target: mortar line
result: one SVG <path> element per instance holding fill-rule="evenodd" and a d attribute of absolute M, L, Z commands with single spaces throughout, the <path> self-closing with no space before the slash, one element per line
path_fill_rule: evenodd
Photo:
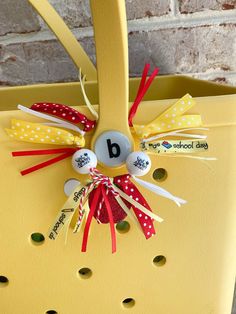
<path fill-rule="evenodd" d="M 236 9 L 231 11 L 223 12 L 217 11 L 215 12 L 209 11 L 191 14 L 183 14 L 175 16 L 168 15 L 168 16 L 146 18 L 128 21 L 128 32 L 143 31 L 153 31 L 163 29 L 176 29 L 184 27 L 192 28 L 207 25 L 211 26 L 215 25 L 226 24 L 236 24 Z M 49 30 L 45 30 L 37 32 L 33 32 L 26 34 L 22 34 L 16 33 L 8 34 L 4 36 L 0 36 L 0 45 L 3 44 L 4 45 L 22 43 L 35 42 L 55 39 L 54 34 Z M 74 28 L 72 31 L 77 39 L 81 39 L 89 37 L 93 37 L 93 27 L 85 27 L 83 28 Z"/>
<path fill-rule="evenodd" d="M 179 13 L 178 7 L 177 0 L 170 0 L 170 6 L 171 12 L 170 16 L 176 17 Z"/>
<path fill-rule="evenodd" d="M 231 12 L 214 12 L 210 11 L 191 14 L 179 14 L 176 16 L 158 17 L 144 18 L 140 20 L 133 20 L 128 22 L 129 31 L 142 31 L 140 30 L 149 31 L 153 31 L 161 29 L 180 28 L 184 28 L 182 27 L 189 28 L 196 27 L 205 25 L 209 25 L 232 24 L 236 24 L 236 10 L 232 10 Z"/>

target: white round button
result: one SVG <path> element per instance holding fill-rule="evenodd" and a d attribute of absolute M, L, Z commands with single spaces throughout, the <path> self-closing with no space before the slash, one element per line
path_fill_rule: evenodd
<path fill-rule="evenodd" d="M 97 158 L 95 154 L 90 150 L 86 149 L 81 149 L 77 151 L 76 151 L 72 157 L 72 165 L 75 171 L 81 174 L 87 174 L 89 173 L 91 168 L 96 168 L 97 164 Z"/>
<path fill-rule="evenodd" d="M 137 151 L 132 153 L 127 157 L 126 164 L 129 174 L 136 176 L 143 176 L 147 174 L 150 171 L 151 167 L 151 160 L 147 154 L 143 152 L 139 151 Z"/>
<path fill-rule="evenodd" d="M 95 148 L 95 153 L 99 161 L 105 165 L 110 167 L 114 167 L 119 166 L 125 163 L 127 157 L 130 153 L 132 148 L 132 145 L 129 139 L 123 134 L 117 131 L 109 131 L 101 134 L 96 140 L 94 150 Z"/>
<path fill-rule="evenodd" d="M 66 181 L 64 185 L 64 193 L 67 194 L 65 195 L 69 197 L 75 189 L 77 187 L 80 185 L 80 181 L 76 179 L 70 179 Z"/>

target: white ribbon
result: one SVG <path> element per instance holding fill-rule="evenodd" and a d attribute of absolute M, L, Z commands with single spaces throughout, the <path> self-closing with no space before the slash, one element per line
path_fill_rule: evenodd
<path fill-rule="evenodd" d="M 54 122 L 53 124 L 45 124 L 47 125 L 51 125 L 68 129 L 73 130 L 79 133 L 83 136 L 84 136 L 85 132 L 81 130 L 81 129 L 73 124 L 66 122 L 54 117 L 31 109 L 23 106 L 19 104 L 18 107 L 18 109 L 26 113 L 37 117 L 40 118 Z"/>
<path fill-rule="evenodd" d="M 115 197 L 116 199 L 116 200 L 123 210 L 124 210 L 128 217 L 130 217 L 131 220 L 132 218 L 132 220 L 138 228 L 139 229 L 141 230 L 140 224 L 138 223 L 137 219 L 133 213 L 126 205 L 123 201 L 120 196 Z"/>
<path fill-rule="evenodd" d="M 158 195 L 162 196 L 175 202 L 179 207 L 183 204 L 187 203 L 187 201 L 173 195 L 171 193 L 164 189 L 158 186 L 140 179 L 134 176 L 131 177 L 136 181 L 136 182 L 142 186 Z"/>
<path fill-rule="evenodd" d="M 167 154 L 159 154 L 160 157 L 164 157 L 181 158 L 186 158 L 195 159 L 203 161 L 214 161 L 218 160 L 217 158 L 213 157 L 207 157 L 195 156 L 189 155 Z M 151 151 L 150 154 L 153 154 Z"/>
<path fill-rule="evenodd" d="M 142 142 L 150 142 L 160 138 L 169 137 L 167 136 L 182 137 L 191 138 L 202 139 L 206 139 L 207 137 L 206 135 L 194 134 L 182 133 L 183 131 L 200 130 L 210 130 L 207 128 L 191 128 L 187 129 L 184 129 L 178 130 L 171 132 L 162 133 L 146 139 L 142 139 Z"/>

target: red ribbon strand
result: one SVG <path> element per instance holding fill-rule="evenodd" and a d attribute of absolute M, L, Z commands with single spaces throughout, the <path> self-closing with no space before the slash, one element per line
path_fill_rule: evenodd
<path fill-rule="evenodd" d="M 54 154 L 67 153 L 72 152 L 74 152 L 73 153 L 79 149 L 76 148 L 62 148 L 58 149 L 48 149 L 40 150 L 22 151 L 12 152 L 12 155 L 13 157 L 28 156 L 47 155 Z"/>
<path fill-rule="evenodd" d="M 94 202 L 93 202 L 91 207 L 87 218 L 85 227 L 83 236 L 82 247 L 81 251 L 84 252 L 86 252 L 87 248 L 88 237 L 91 223 L 93 217 L 96 210 L 99 197 L 99 196 L 101 192 L 99 188 L 100 187 L 98 187 L 95 192 L 94 198 Z"/>
<path fill-rule="evenodd" d="M 112 245 L 112 253 L 115 253 L 116 251 L 116 237 L 114 223 L 112 211 L 109 201 L 108 197 L 107 197 L 104 185 L 101 186 L 102 193 L 104 200 L 105 204 L 108 214 L 110 226 L 111 235 Z"/>
<path fill-rule="evenodd" d="M 128 123 L 129 121 L 129 126 L 132 127 L 133 125 L 132 121 L 137 111 L 138 107 L 148 90 L 154 79 L 157 75 L 159 71 L 159 68 L 155 68 L 153 72 L 147 81 L 147 77 L 150 66 L 150 64 L 146 64 L 144 68 L 140 84 L 138 92 L 135 100 L 130 110 L 129 114 Z"/>
<path fill-rule="evenodd" d="M 80 149 L 76 148 L 62 148 L 60 149 L 50 149 L 42 150 L 24 151 L 12 152 L 12 156 L 14 157 L 27 156 L 48 155 L 55 154 L 61 154 L 58 156 L 53 158 L 26 169 L 22 171 L 21 172 L 22 177 L 23 176 L 31 173 L 51 165 L 67 158 L 71 156 L 78 150 Z"/>

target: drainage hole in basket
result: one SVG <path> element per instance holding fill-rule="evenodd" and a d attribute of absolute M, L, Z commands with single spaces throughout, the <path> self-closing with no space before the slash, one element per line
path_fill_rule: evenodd
<path fill-rule="evenodd" d="M 83 279 L 87 279 L 91 277 L 92 275 L 92 270 L 88 268 L 84 267 L 85 268 L 82 268 L 78 271 L 79 277 Z"/>
<path fill-rule="evenodd" d="M 0 278 L 0 286 L 4 286 L 8 285 L 9 281 L 7 277 L 1 275 Z"/>
<path fill-rule="evenodd" d="M 32 233 L 31 235 L 31 239 L 33 244 L 38 245 L 42 244 L 45 240 L 45 238 L 43 234 L 39 233 Z"/>
<path fill-rule="evenodd" d="M 130 226 L 129 222 L 125 221 L 121 221 L 116 224 L 116 229 L 119 233 L 124 234 L 122 233 L 126 233 L 130 230 Z"/>
<path fill-rule="evenodd" d="M 162 182 L 162 181 L 166 180 L 167 176 L 168 176 L 167 171 L 163 168 L 157 168 L 159 169 L 155 169 L 155 171 L 153 173 L 153 179 L 158 182 Z"/>
<path fill-rule="evenodd" d="M 165 265 L 166 263 L 166 257 L 162 255 L 157 255 L 159 256 L 154 257 L 153 262 L 154 265 L 160 267 Z"/>
<path fill-rule="evenodd" d="M 132 298 L 127 298 L 123 300 L 122 303 L 123 307 L 128 308 L 132 308 L 135 304 L 135 300 Z"/>
<path fill-rule="evenodd" d="M 58 314 L 58 312 L 54 310 L 49 310 L 45 313 L 48 314 Z"/>

